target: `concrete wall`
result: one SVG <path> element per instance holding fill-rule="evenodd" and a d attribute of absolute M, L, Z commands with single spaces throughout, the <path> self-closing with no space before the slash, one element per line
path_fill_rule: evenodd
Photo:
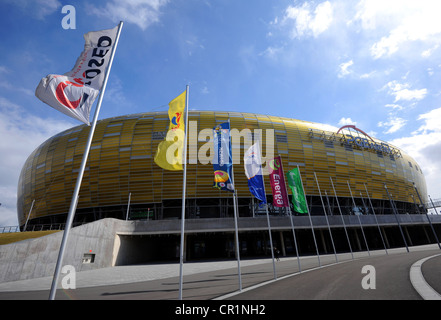
<path fill-rule="evenodd" d="M 6 245 L 0 245 L 0 282 L 4 282 L 35 278 L 49 276 L 53 276 L 63 235 L 63 231 L 39 238 L 26 240 Z M 70 232 L 63 261 L 63 265 L 70 265 L 74 266 L 76 271 L 80 271 L 101 268 L 111 266 L 112 262 L 112 255 L 115 238 L 115 228 L 118 224 L 118 220 L 112 219 L 105 219 L 78 227 L 72 228 Z M 83 264 L 83 256 L 90 253 L 95 255 L 95 263 Z"/>

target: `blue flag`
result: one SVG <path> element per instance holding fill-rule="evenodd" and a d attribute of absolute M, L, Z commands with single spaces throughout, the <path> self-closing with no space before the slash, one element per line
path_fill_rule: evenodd
<path fill-rule="evenodd" d="M 215 126 L 213 129 L 214 141 L 214 155 L 213 160 L 214 178 L 214 182 L 213 187 L 221 190 L 234 191 L 234 186 L 232 180 L 232 155 L 230 135 L 230 124 L 227 122 Z"/>
<path fill-rule="evenodd" d="M 258 142 L 249 148 L 246 152 L 244 156 L 245 173 L 248 179 L 248 184 L 250 192 L 258 199 L 261 201 L 260 205 L 267 203 L 266 200 L 265 190 L 262 173 L 260 148 Z"/>

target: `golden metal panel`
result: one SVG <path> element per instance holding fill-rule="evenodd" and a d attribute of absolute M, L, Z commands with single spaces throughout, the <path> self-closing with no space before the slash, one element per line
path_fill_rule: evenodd
<path fill-rule="evenodd" d="M 267 129 L 274 129 L 274 135 L 286 136 L 286 142 L 274 140 L 274 154 L 281 153 L 285 172 L 299 164 L 307 195 L 319 195 L 314 175 L 315 171 L 323 192 L 333 195 L 329 177 L 332 177 L 338 196 L 349 197 L 348 180 L 355 197 L 361 193 L 365 196 L 365 182 L 372 199 L 388 200 L 384 187 L 385 182 L 396 200 L 414 203 L 410 196 L 413 192 L 412 181 L 416 183 L 424 200 L 427 196 L 424 176 L 417 162 L 400 149 L 402 156 L 392 159 L 386 154 L 381 158 L 374 152 L 365 149 L 345 148 L 338 138 L 328 143 L 310 136 L 310 129 L 326 131 L 326 127 L 320 124 L 286 118 L 235 112 L 203 112 L 191 111 L 188 120 L 197 122 L 197 130 L 211 129 L 218 123 L 230 120 L 231 128 L 243 133 L 246 128 L 256 137 L 262 131 L 262 155 L 267 156 Z M 169 122 L 167 112 L 156 112 L 105 119 L 98 122 L 91 148 L 78 204 L 78 209 L 114 205 L 125 205 L 130 191 L 133 203 L 159 203 L 165 200 L 180 199 L 182 195 L 182 172 L 163 171 L 153 161 L 157 147 L 161 140 L 153 139 L 153 132 L 166 132 Z M 90 127 L 82 125 L 67 130 L 46 141 L 31 154 L 24 165 L 20 176 L 18 190 L 18 213 L 20 224 L 24 223 L 32 201 L 37 200 L 30 219 L 67 212 L 88 134 Z M 231 194 L 213 189 L 213 169 L 211 163 L 205 164 L 188 164 L 187 193 L 190 198 L 231 198 Z M 240 198 L 251 198 L 243 168 L 244 139 L 242 135 L 240 145 L 233 145 L 234 161 L 239 161 L 234 167 L 237 190 Z M 197 135 L 192 138 L 197 147 L 188 150 L 192 159 L 197 159 L 199 149 L 209 140 L 199 141 Z M 267 175 L 265 179 L 267 194 L 272 193 Z"/>

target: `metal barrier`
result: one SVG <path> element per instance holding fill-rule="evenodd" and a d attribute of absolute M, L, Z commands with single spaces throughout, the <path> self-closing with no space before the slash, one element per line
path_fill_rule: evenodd
<path fill-rule="evenodd" d="M 25 231 L 24 229 L 23 232 L 28 231 L 26 232 L 35 231 L 58 230 L 64 230 L 65 224 L 66 223 L 55 223 L 51 224 L 44 224 L 28 225 Z M 2 233 L 6 233 L 21 232 L 20 227 L 21 226 L 0 226 L 0 234 Z M 78 226 L 83 224 L 85 223 L 77 223 L 72 226 Z"/>
<path fill-rule="evenodd" d="M 5 227 L 0 227 L 0 233 L 8 233 L 19 232 L 20 230 L 19 226 L 3 226 Z"/>
<path fill-rule="evenodd" d="M 426 206 L 428 209 L 439 208 L 441 207 L 441 199 L 434 199 L 432 200 L 431 198 L 431 202 L 430 200 L 426 205 Z"/>

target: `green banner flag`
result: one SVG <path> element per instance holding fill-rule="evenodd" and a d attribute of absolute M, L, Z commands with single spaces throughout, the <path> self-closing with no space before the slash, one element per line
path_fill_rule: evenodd
<path fill-rule="evenodd" d="M 293 197 L 292 198 L 292 202 L 294 206 L 294 210 L 300 213 L 307 213 L 307 206 L 304 193 L 303 187 L 301 182 L 300 173 L 298 169 L 299 168 L 295 168 L 288 172 L 288 182 L 289 186 L 291 189 Z"/>

